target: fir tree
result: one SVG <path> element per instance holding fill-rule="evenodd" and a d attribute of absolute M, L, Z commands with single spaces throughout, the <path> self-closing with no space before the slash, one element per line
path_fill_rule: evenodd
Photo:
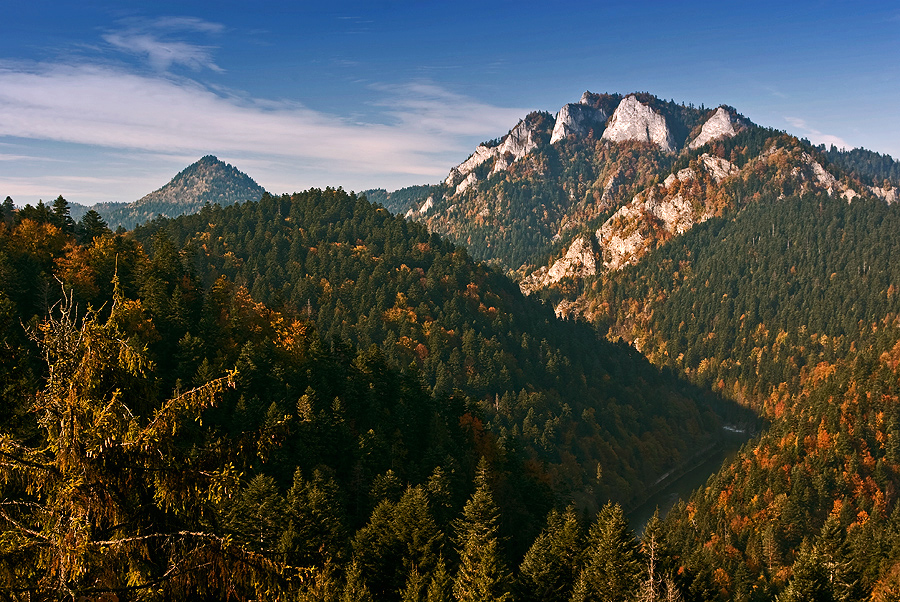
<path fill-rule="evenodd" d="M 524 557 L 520 568 L 519 589 L 522 599 L 538 601 L 568 601 L 581 564 L 583 547 L 581 527 L 574 506 L 569 506 L 564 513 L 554 510 L 548 515 L 546 528 L 538 536 Z"/>
<path fill-rule="evenodd" d="M 460 563 L 453 585 L 454 598 L 459 602 L 488 602 L 509 600 L 511 596 L 508 587 L 510 577 L 500 551 L 499 528 L 499 511 L 494 502 L 488 481 L 487 463 L 483 457 L 478 467 L 476 479 L 476 490 L 464 507 L 462 518 L 455 521 L 457 551 L 460 557 Z"/>
<path fill-rule="evenodd" d="M 573 602 L 623 602 L 631 599 L 637 593 L 642 571 L 641 554 L 633 533 L 628 524 L 621 506 L 609 503 L 601 509 L 588 534 L 587 556 L 586 563 L 576 582 L 572 598 Z"/>

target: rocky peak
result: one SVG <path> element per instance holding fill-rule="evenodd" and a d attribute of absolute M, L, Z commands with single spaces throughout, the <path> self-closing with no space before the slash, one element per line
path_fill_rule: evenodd
<path fill-rule="evenodd" d="M 627 96 L 618 106 L 609 121 L 601 139 L 617 142 L 635 141 L 656 144 L 665 152 L 674 152 L 676 148 L 675 141 L 664 117 L 649 106 L 642 103 L 634 96 Z"/>
<path fill-rule="evenodd" d="M 497 156 L 497 148 L 480 144 L 472 155 L 459 165 L 451 169 L 449 174 L 445 181 L 445 184 L 452 187 L 462 180 L 468 175 L 477 167 L 486 161 Z"/>
<path fill-rule="evenodd" d="M 729 111 L 723 107 L 719 107 L 716 111 L 703 125 L 699 134 L 688 145 L 691 150 L 696 149 L 711 141 L 722 138 L 732 137 L 737 133 L 734 124 L 733 118 Z"/>
<path fill-rule="evenodd" d="M 493 159 L 494 163 L 491 173 L 496 173 L 505 169 L 512 163 L 519 160 L 539 146 L 540 140 L 538 119 L 532 119 L 533 114 L 522 120 L 507 134 L 497 146 L 479 145 L 471 156 L 459 165 L 451 169 L 444 183 L 450 187 L 456 187 L 454 194 L 462 192 L 468 188 L 478 180 L 473 170 L 484 163 Z"/>
<path fill-rule="evenodd" d="M 552 144 L 571 135 L 581 138 L 585 137 L 591 129 L 598 130 L 609 117 L 602 109 L 597 109 L 585 103 L 583 94 L 582 102 L 575 104 L 570 103 L 563 106 L 558 113 L 550 141 Z"/>
<path fill-rule="evenodd" d="M 511 155 L 514 161 L 520 159 L 533 150 L 538 147 L 538 138 L 536 134 L 535 126 L 531 121 L 526 119 L 519 122 L 507 135 L 497 149 L 498 156 L 504 156 Z"/>

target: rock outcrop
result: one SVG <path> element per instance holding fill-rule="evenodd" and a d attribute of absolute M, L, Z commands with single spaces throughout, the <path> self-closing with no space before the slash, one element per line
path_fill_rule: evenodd
<path fill-rule="evenodd" d="M 626 96 L 618 106 L 609 121 L 601 139 L 617 142 L 634 141 L 651 143 L 656 145 L 665 152 L 673 152 L 677 149 L 674 139 L 664 117 L 649 106 L 642 103 L 633 96 Z"/>
<path fill-rule="evenodd" d="M 603 268 L 610 270 L 617 270 L 641 258 L 660 237 L 652 231 L 661 227 L 671 235 L 680 234 L 687 231 L 695 224 L 709 218 L 703 212 L 695 208 L 693 203 L 679 194 L 658 198 L 655 188 L 635 197 L 630 203 L 621 208 L 596 231 L 595 235 L 602 250 Z"/>
<path fill-rule="evenodd" d="M 687 146 L 692 150 L 696 149 L 711 141 L 719 139 L 733 137 L 737 133 L 731 113 L 723 107 L 719 107 L 716 111 L 703 125 L 700 132 Z"/>
<path fill-rule="evenodd" d="M 446 185 L 452 187 L 456 185 L 468 175 L 477 167 L 486 161 L 497 157 L 497 151 L 496 147 L 489 147 L 483 144 L 478 146 L 473 154 L 463 162 L 457 166 L 451 169 L 449 174 L 445 181 Z"/>
<path fill-rule="evenodd" d="M 434 203 L 434 196 L 429 196 L 423 204 L 417 209 L 414 208 L 409 210 L 404 216 L 408 219 L 414 217 L 426 215 L 431 208 L 432 210 Z"/>
<path fill-rule="evenodd" d="M 449 187 L 455 187 L 454 195 L 463 192 L 474 184 L 477 180 L 474 170 L 487 161 L 494 161 L 491 174 L 507 169 L 510 164 L 519 160 L 538 147 L 539 143 L 539 138 L 533 124 L 527 119 L 522 120 L 504 137 L 499 145 L 495 146 L 479 145 L 471 156 L 459 165 L 451 169 L 444 183 Z"/>
<path fill-rule="evenodd" d="M 717 184 L 729 176 L 740 171 L 734 164 L 727 160 L 704 153 L 700 157 L 700 162 Z"/>
<path fill-rule="evenodd" d="M 572 135 L 578 138 L 584 138 L 592 129 L 597 132 L 609 118 L 603 110 L 594 108 L 583 102 L 576 104 L 570 103 L 563 106 L 558 113 L 550 141 L 553 144 Z"/>
<path fill-rule="evenodd" d="M 900 199 L 900 194 L 898 194 L 898 188 L 887 186 L 889 187 L 881 187 L 869 186 L 870 193 L 883 200 L 888 204 L 892 204 L 898 202 Z"/>
<path fill-rule="evenodd" d="M 582 278 L 597 274 L 596 254 L 591 236 L 580 236 L 571 244 L 564 257 L 555 261 L 549 268 L 545 266 L 530 275 L 520 283 L 520 288 L 526 295 L 568 277 L 575 277 Z"/>
<path fill-rule="evenodd" d="M 808 153 L 804 152 L 801 156 L 801 159 L 809 169 L 805 170 L 800 167 L 796 167 L 791 171 L 792 175 L 803 180 L 809 180 L 821 187 L 831 197 L 837 192 L 850 203 L 859 194 L 854 190 L 836 178 Z"/>

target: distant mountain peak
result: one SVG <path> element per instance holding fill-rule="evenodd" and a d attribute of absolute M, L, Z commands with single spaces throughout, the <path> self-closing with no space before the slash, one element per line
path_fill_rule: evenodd
<path fill-rule="evenodd" d="M 173 177 L 167 184 L 132 203 L 127 204 L 109 203 L 98 205 L 97 209 L 112 227 L 121 225 L 131 228 L 158 215 L 170 217 L 197 212 L 207 203 L 224 206 L 259 199 L 267 192 L 249 176 L 231 165 L 210 154 L 189 165 Z"/>

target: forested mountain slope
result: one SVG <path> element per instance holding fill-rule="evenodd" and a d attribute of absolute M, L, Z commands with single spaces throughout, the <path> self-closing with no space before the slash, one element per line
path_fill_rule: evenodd
<path fill-rule="evenodd" d="M 534 476 L 558 490 L 569 490 L 582 501 L 598 498 L 633 503 L 663 473 L 689 459 L 694 452 L 716 442 L 723 411 L 714 397 L 694 398 L 696 392 L 654 369 L 628 347 L 605 342 L 583 324 L 558 322 L 546 306 L 523 297 L 515 284 L 497 272 L 472 262 L 464 251 L 362 199 L 338 190 L 313 191 L 227 208 L 208 207 L 195 216 L 156 221 L 135 231 L 135 238 L 149 248 L 166 243 L 191 255 L 199 280 L 209 286 L 222 276 L 247 288 L 253 299 L 314 321 L 321 336 L 353 342 L 361 350 L 376 344 L 394 366 L 414 365 L 439 398 L 455 393 L 466 396 L 474 421 L 473 428 L 484 429 L 491 455 L 518 448 L 533 460 Z"/>
<path fill-rule="evenodd" d="M 897 589 L 897 462 L 897 363 L 892 360 L 900 340 L 896 235 L 898 228 L 896 165 L 890 157 L 867 151 L 829 149 L 749 123 L 728 106 L 705 112 L 683 107 L 680 119 L 646 96 L 605 97 L 614 112 L 632 97 L 626 115 L 646 126 L 643 140 L 587 94 L 578 106 L 568 105 L 557 114 L 552 134 L 548 117 L 529 116 L 501 140 L 484 144 L 448 177 L 441 202 L 436 194 L 428 211 L 410 215 L 522 275 L 521 287 L 554 307 L 558 315 L 585 316 L 612 340 L 624 339 L 653 361 L 760 413 L 772 426 L 667 520 L 668 542 L 678 556 L 683 589 L 696 599 L 801 599 L 812 591 L 832 599 L 857 599 L 873 591 L 884 597 Z M 517 155 L 493 150 L 510 140 L 519 142 Z M 689 134 L 677 136 L 663 126 L 686 123 Z"/>
<path fill-rule="evenodd" d="M 636 265 L 594 281 L 584 295 L 602 328 L 631 341 L 656 363 L 669 366 L 696 381 L 757 410 L 772 425 L 666 521 L 673 530 L 672 538 L 707 589 L 721 589 L 720 599 L 766 599 L 791 583 L 805 563 L 827 564 L 838 543 L 860 589 L 883 588 L 894 579 L 897 503 L 900 462 L 900 397 L 896 356 L 900 338 L 897 254 L 896 232 L 900 224 L 898 208 L 878 200 L 847 200 L 821 195 L 761 200 L 736 214 L 710 220 L 653 252 Z M 714 573 L 721 568 L 729 575 L 727 584 Z"/>
<path fill-rule="evenodd" d="M 589 534 L 567 502 L 597 507 L 608 497 L 634 501 L 658 475 L 716 441 L 726 404 L 655 369 L 627 347 L 604 343 L 582 325 L 561 323 L 502 276 L 467 259 L 465 252 L 380 208 L 339 190 L 315 191 L 224 208 L 207 206 L 198 216 L 156 220 L 133 236 L 114 235 L 100 223 L 79 241 L 51 220 L 8 215 L 0 226 L 0 305 L 4 327 L 2 433 L 4 509 L 0 515 L 6 547 L 0 550 L 0 587 L 3 591 L 52 595 L 158 591 L 167 596 L 258 596 L 265 591 L 322 600 L 324 590 L 397 601 L 408 587 L 435 588 L 437 599 L 449 599 L 451 581 L 462 588 L 473 579 L 488 579 L 499 596 L 550 567 L 538 558 L 562 524 L 576 556 L 555 570 L 563 592 L 572 592 L 575 576 L 585 571 L 583 587 L 593 587 L 593 561 L 580 552 L 591 538 L 631 542 L 620 507 L 608 506 Z M 488 552 L 498 567 L 524 565 L 514 573 L 467 567 Z M 540 547 L 525 555 L 553 507 Z M 642 573 L 642 556 L 629 542 L 636 577 Z M 258 262 L 248 291 L 241 266 Z M 289 288 L 279 269 L 296 270 Z M 520 599 L 533 599 L 524 584 Z M 252 295 L 271 297 L 269 307 Z"/>

